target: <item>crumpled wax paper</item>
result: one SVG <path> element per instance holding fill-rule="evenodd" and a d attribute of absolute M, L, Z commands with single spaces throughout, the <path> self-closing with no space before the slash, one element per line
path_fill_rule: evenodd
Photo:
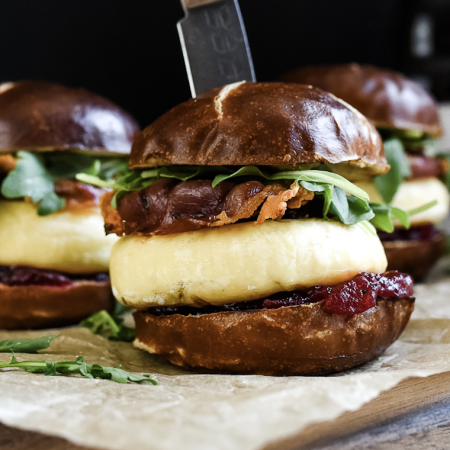
<path fill-rule="evenodd" d="M 160 384 L 133 384 L 121 385 L 110 381 L 58 376 L 48 377 L 14 370 L 0 373 L 0 421 L 8 425 L 61 436 L 81 444 L 111 449 L 144 449 L 160 450 L 182 448 L 186 450 L 235 449 L 249 450 L 259 449 L 278 440 L 299 434 L 308 424 L 332 420 L 347 411 L 355 411 L 384 391 L 393 387 L 407 377 L 423 377 L 450 370 L 450 277 L 438 282 L 417 287 L 416 313 L 400 339 L 379 358 L 359 368 L 329 377 L 284 377 L 205 375 L 194 374 L 175 367 L 126 343 L 111 342 L 82 328 L 69 328 L 56 331 L 62 336 L 38 355 L 17 355 L 19 360 L 32 359 L 70 360 L 82 354 L 86 362 L 112 366 L 121 364 L 125 370 L 150 374 Z M 0 339 L 43 336 L 50 332 L 10 332 L 2 331 Z M 0 361 L 10 361 L 10 354 L 0 354 Z"/>

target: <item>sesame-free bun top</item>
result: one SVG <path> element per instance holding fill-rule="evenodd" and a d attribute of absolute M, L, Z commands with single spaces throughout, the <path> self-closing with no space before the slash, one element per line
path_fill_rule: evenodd
<path fill-rule="evenodd" d="M 281 78 L 284 82 L 308 84 L 318 87 L 333 94 L 347 102 L 364 114 L 375 126 L 380 128 L 421 131 L 435 137 L 441 136 L 442 132 L 437 105 L 433 97 L 419 84 L 396 72 L 367 65 L 348 64 L 346 65 L 322 66 L 313 66 L 297 69 L 285 75 Z"/>
<path fill-rule="evenodd" d="M 175 164 L 192 165 L 257 165 L 290 166 L 315 163 L 343 164 L 357 169 L 362 168 L 375 174 L 384 173 L 388 168 L 379 135 L 373 126 L 356 110 L 337 98 L 317 88 L 302 85 L 278 83 L 237 83 L 210 91 L 175 107 L 138 134 L 132 149 L 130 161 L 130 167 L 150 167 Z"/>
<path fill-rule="evenodd" d="M 128 113 L 107 99 L 81 88 L 71 88 L 52 83 L 37 81 L 18 81 L 0 84 L 0 153 L 20 150 L 41 151 L 66 150 L 79 150 L 102 154 L 129 154 L 134 136 L 139 130 L 138 124 Z"/>

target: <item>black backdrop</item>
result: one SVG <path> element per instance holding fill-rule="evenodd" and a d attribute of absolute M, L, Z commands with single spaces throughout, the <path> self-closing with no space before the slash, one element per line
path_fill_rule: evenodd
<path fill-rule="evenodd" d="M 123 106 L 145 126 L 161 114 L 178 103 L 189 98 L 190 93 L 175 24 L 184 15 L 179 0 L 2 0 L 0 14 L 0 80 L 37 79 L 54 81 L 73 86 L 82 86 L 106 96 Z M 272 80 L 284 71 L 294 67 L 313 63 L 362 62 L 401 69 L 409 1 L 403 0 L 239 0 L 250 43 L 258 81 Z"/>

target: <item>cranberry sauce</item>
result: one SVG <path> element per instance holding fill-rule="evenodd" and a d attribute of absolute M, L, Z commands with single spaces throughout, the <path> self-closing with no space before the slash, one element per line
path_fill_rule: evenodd
<path fill-rule="evenodd" d="M 109 275 L 104 273 L 88 274 L 70 274 L 57 272 L 49 270 L 25 266 L 0 266 L 0 283 L 9 286 L 28 286 L 32 285 L 39 286 L 65 287 L 70 285 L 75 281 L 79 280 L 100 282 L 101 281 L 109 281 Z"/>
<path fill-rule="evenodd" d="M 172 307 L 155 307 L 148 310 L 151 314 L 159 316 L 179 314 L 195 316 L 226 311 L 245 311 L 261 309 L 277 309 L 281 307 L 295 306 L 314 303 L 325 300 L 324 308 L 329 314 L 352 315 L 363 312 L 375 306 L 377 297 L 388 299 L 412 298 L 413 292 L 413 280 L 411 276 L 397 271 L 391 271 L 381 274 L 362 272 L 352 279 L 334 286 L 315 286 L 304 292 L 297 291 L 277 293 L 265 299 L 237 303 L 233 303 L 217 306 L 210 305 L 202 308 L 197 308 L 188 306 Z"/>
<path fill-rule="evenodd" d="M 435 227 L 431 224 L 423 226 L 412 227 L 409 229 L 396 229 L 391 233 L 384 232 L 382 231 L 378 231 L 378 234 L 381 240 L 386 242 L 399 241 L 432 241 L 435 236 L 436 232 Z"/>

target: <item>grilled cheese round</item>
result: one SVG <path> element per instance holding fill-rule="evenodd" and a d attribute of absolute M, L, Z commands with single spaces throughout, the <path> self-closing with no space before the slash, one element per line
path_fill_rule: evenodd
<path fill-rule="evenodd" d="M 164 236 L 124 236 L 113 246 L 110 269 L 113 292 L 119 301 L 138 310 L 156 306 L 190 305 L 195 306 L 215 305 L 259 299 L 281 291 L 301 290 L 316 285 L 333 285 L 351 278 L 363 271 L 378 273 L 385 271 L 387 263 L 383 247 L 372 226 L 365 221 L 350 227 L 337 222 L 319 219 L 267 221 L 260 225 L 245 223 L 211 229 L 205 229 Z"/>

